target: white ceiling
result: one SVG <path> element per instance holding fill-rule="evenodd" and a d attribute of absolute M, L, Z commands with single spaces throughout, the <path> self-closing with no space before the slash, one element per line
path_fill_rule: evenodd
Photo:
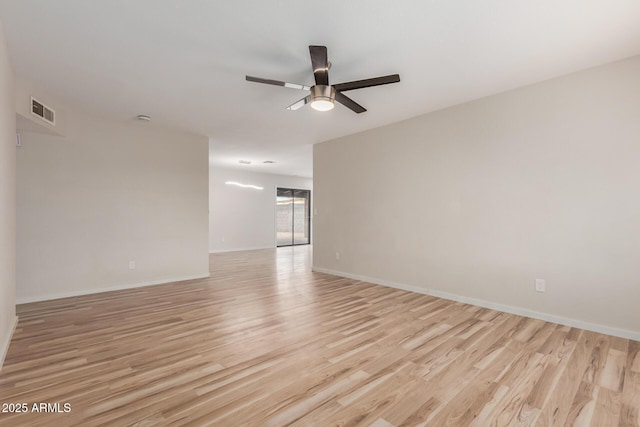
<path fill-rule="evenodd" d="M 151 115 L 155 123 L 211 136 L 214 164 L 236 166 L 239 159 L 252 160 L 251 170 L 306 176 L 311 176 L 311 144 L 365 130 L 477 98 L 634 55 L 640 54 L 640 2 L 636 0 L 425 0 L 392 2 L 377 0 L 272 1 L 256 0 L 215 1 L 209 0 L 0 0 L 0 18 L 4 24 L 15 70 L 61 98 L 118 120 L 130 120 L 139 113 Z M 284 108 L 305 95 L 303 91 L 245 82 L 245 74 L 311 85 L 313 81 L 308 50 L 310 44 L 327 45 L 332 66 L 330 77 L 332 83 L 399 73 L 401 83 L 349 92 L 351 97 L 370 111 L 358 115 L 339 105 L 329 113 L 320 113 L 308 108 L 291 112 Z M 263 165 L 264 159 L 278 162 L 273 165 Z"/>

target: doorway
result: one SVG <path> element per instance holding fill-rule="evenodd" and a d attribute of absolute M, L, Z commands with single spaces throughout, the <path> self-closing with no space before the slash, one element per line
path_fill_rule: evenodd
<path fill-rule="evenodd" d="M 276 225 L 277 245 L 278 247 L 310 244 L 310 190 L 306 190 L 285 188 L 277 188 L 276 207 Z"/>

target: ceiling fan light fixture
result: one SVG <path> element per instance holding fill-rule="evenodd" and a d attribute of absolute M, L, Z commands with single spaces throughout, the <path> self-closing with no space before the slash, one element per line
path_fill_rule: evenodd
<path fill-rule="evenodd" d="M 334 104 L 333 100 L 326 98 L 316 98 L 318 99 L 314 99 L 311 103 L 311 107 L 316 110 L 319 111 L 328 111 L 334 108 Z"/>
<path fill-rule="evenodd" d="M 331 86 L 320 85 L 316 85 L 311 88 L 311 102 L 310 104 L 313 109 L 319 111 L 328 111 L 334 109 L 335 92 L 335 88 Z"/>

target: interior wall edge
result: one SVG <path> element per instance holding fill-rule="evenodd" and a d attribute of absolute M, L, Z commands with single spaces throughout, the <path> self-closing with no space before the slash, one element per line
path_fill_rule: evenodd
<path fill-rule="evenodd" d="M 87 295 L 122 290 L 144 287 L 191 280 L 209 278 L 211 273 L 207 272 L 199 274 L 177 277 L 167 278 L 121 285 L 91 289 L 85 289 L 59 293 L 25 297 L 18 297 L 15 304 L 22 304 L 34 302 L 38 302 Z"/>
<path fill-rule="evenodd" d="M 1 371 L 12 339 L 14 333 L 18 323 L 18 316 L 14 316 L 14 319 L 10 327 L 5 340 L 0 348 L 0 371 Z"/>
<path fill-rule="evenodd" d="M 233 248 L 216 250 L 210 250 L 209 252 L 210 254 L 223 253 L 233 252 L 246 251 L 255 250 L 272 249 L 276 247 L 276 245 L 275 244 L 268 246 L 246 247 Z"/>
<path fill-rule="evenodd" d="M 631 340 L 640 341 L 640 331 L 633 331 L 589 322 L 531 310 L 519 307 L 502 304 L 474 298 L 467 297 L 449 293 L 405 284 L 372 277 L 349 273 L 345 272 L 321 267 L 313 266 L 312 271 L 347 278 L 416 293 L 427 295 L 490 309 L 520 316 L 541 320 L 566 326 L 574 327 L 594 332 L 601 333 Z"/>

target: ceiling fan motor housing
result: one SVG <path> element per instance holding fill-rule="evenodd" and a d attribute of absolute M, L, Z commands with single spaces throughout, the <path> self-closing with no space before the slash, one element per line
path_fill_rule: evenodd
<path fill-rule="evenodd" d="M 335 89 L 333 86 L 321 85 L 316 85 L 310 88 L 311 93 L 312 101 L 319 100 L 325 100 L 331 102 L 335 101 Z"/>
<path fill-rule="evenodd" d="M 325 85 L 316 85 L 310 88 L 311 107 L 319 111 L 327 111 L 333 109 L 336 91 L 333 86 Z"/>

